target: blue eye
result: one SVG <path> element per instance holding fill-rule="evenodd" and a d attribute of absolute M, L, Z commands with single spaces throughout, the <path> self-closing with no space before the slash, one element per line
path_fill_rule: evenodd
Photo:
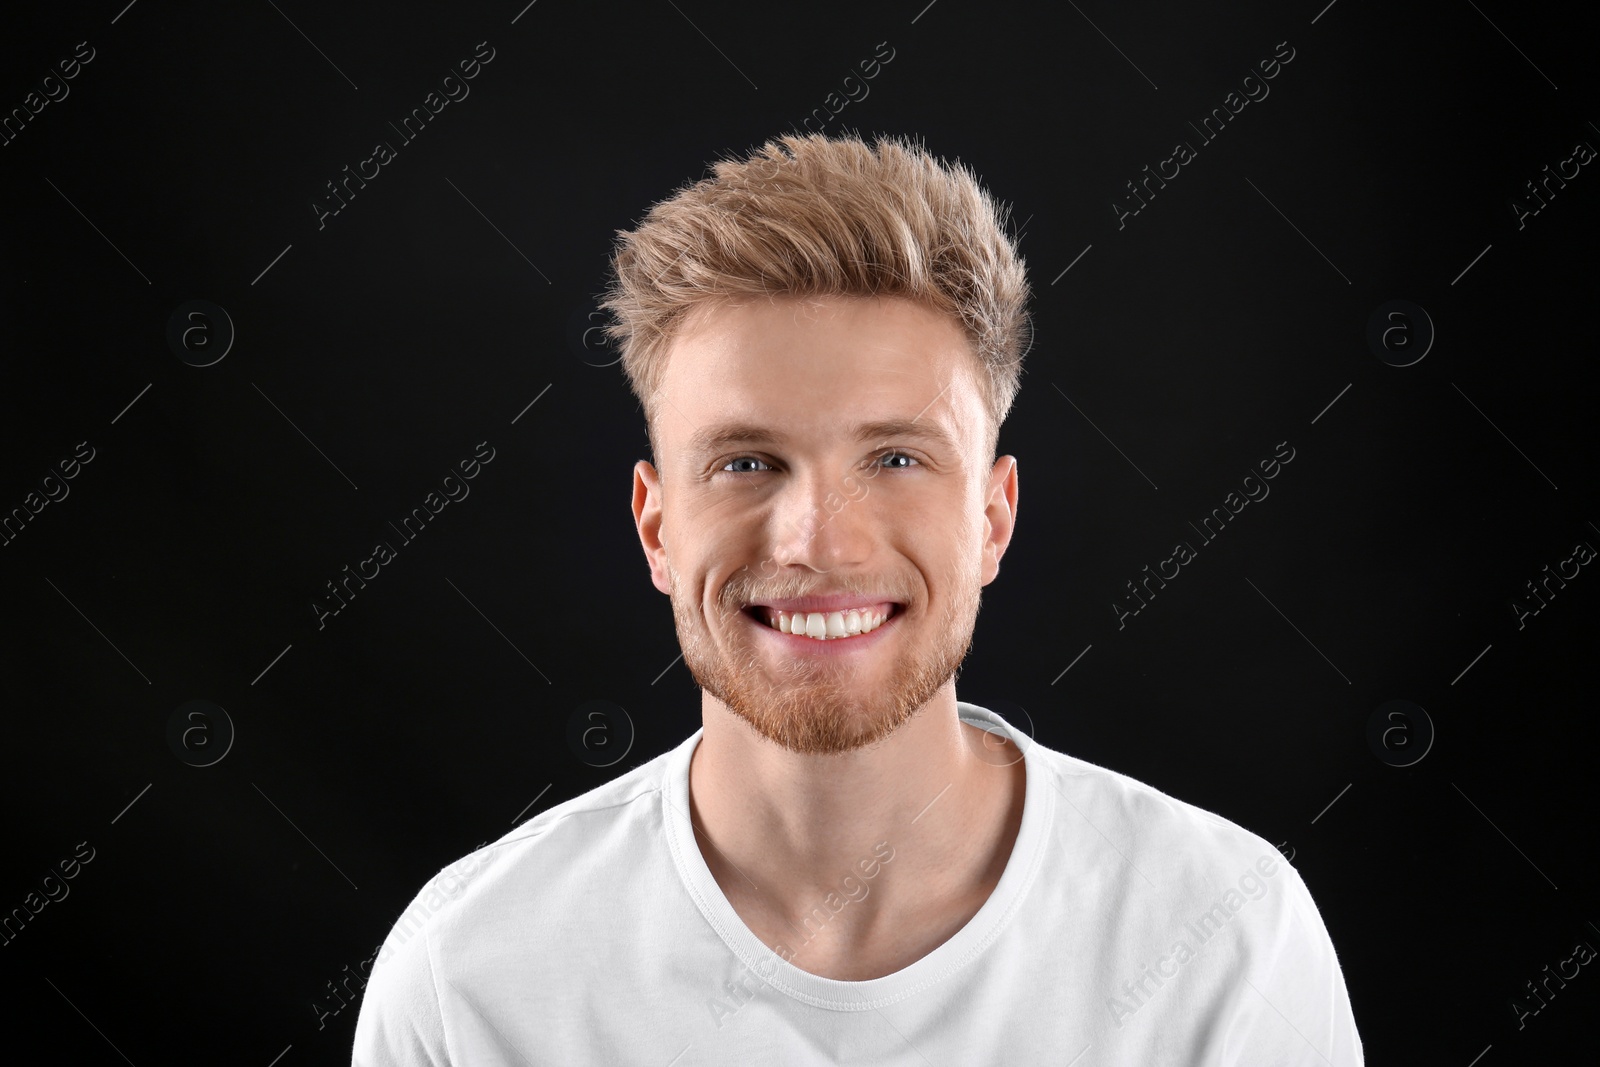
<path fill-rule="evenodd" d="M 769 464 L 755 456 L 739 456 L 730 461 L 721 468 L 721 472 L 740 474 L 761 472 L 754 469 L 730 470 L 735 464 L 746 463 L 759 464 L 762 468 L 771 469 Z M 877 459 L 881 462 L 891 458 L 897 458 L 907 460 L 907 464 L 883 465 L 888 469 L 896 469 L 900 470 L 909 469 L 912 464 L 920 465 L 920 461 L 908 453 L 891 450 L 878 455 Z"/>

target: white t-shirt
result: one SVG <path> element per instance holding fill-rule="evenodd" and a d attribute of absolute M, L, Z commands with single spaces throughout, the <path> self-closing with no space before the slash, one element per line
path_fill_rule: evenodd
<path fill-rule="evenodd" d="M 999 1064 L 1356 1067 L 1364 1058 L 1341 968 L 1321 917 L 1302 878 L 1265 839 L 1131 778 L 1038 745 L 985 708 L 958 702 L 962 720 L 1010 736 L 1024 753 L 1027 786 L 1018 838 L 995 890 L 967 924 L 926 956 L 890 975 L 864 982 L 815 976 L 786 961 L 800 943 L 770 949 L 743 924 L 708 869 L 691 830 L 688 801 L 689 758 L 704 732 L 600 787 L 551 808 L 447 868 L 422 890 L 388 936 L 365 990 L 352 1054 L 355 1067 L 511 1067 L 859 1064 L 952 1067 Z M 823 934 L 829 918 L 869 893 L 874 878 L 893 877 L 894 835 L 890 830 L 801 925 L 809 937 Z"/>

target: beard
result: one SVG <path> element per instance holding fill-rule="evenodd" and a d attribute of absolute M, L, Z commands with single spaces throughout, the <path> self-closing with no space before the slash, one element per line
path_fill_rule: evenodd
<path fill-rule="evenodd" d="M 796 582 L 774 583 L 758 591 L 739 571 L 723 589 L 715 635 L 700 613 L 698 601 L 683 592 L 677 572 L 668 561 L 672 609 L 684 660 L 696 683 L 754 729 L 757 734 L 793 753 L 836 756 L 883 742 L 919 712 L 947 682 L 953 681 L 971 647 L 982 587 L 977 567 L 949 572 L 945 585 L 952 591 L 939 616 L 915 620 L 921 633 L 910 632 L 910 592 L 888 594 L 904 606 L 894 626 L 907 632 L 891 639 L 905 642 L 906 652 L 893 663 L 887 684 L 880 687 L 857 677 L 868 664 L 845 664 L 804 656 L 771 656 L 759 650 L 740 607 L 753 599 L 795 597 L 817 591 L 815 581 L 808 588 Z M 827 593 L 886 593 L 882 585 L 827 583 Z M 865 657 L 890 655 L 888 644 Z"/>

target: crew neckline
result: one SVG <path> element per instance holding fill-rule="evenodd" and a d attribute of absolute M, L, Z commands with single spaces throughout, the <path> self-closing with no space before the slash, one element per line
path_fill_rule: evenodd
<path fill-rule="evenodd" d="M 1053 794 L 1046 781 L 1047 772 L 1031 738 L 1022 735 L 998 714 L 974 704 L 957 701 L 960 720 L 986 730 L 1000 729 L 1022 753 L 1025 770 L 1024 805 L 1018 833 L 1000 879 L 986 901 L 964 926 L 926 956 L 889 975 L 857 982 L 817 976 L 790 963 L 760 940 L 743 922 L 713 877 L 696 842 L 689 816 L 689 768 L 693 753 L 704 735 L 701 726 L 671 754 L 662 782 L 663 819 L 668 847 L 682 882 L 704 917 L 742 964 L 782 994 L 815 1007 L 852 1012 L 880 1008 L 916 994 L 948 978 L 978 957 L 1002 932 L 1014 916 L 1041 864 L 1054 812 Z"/>

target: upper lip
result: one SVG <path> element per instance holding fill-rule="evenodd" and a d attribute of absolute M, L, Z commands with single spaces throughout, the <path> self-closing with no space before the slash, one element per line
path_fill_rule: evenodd
<path fill-rule="evenodd" d="M 762 607 L 785 612 L 828 613 L 877 607 L 881 605 L 898 605 L 898 601 L 886 596 L 837 594 L 830 594 L 787 599 L 770 599 L 753 601 L 746 604 L 746 608 Z"/>

